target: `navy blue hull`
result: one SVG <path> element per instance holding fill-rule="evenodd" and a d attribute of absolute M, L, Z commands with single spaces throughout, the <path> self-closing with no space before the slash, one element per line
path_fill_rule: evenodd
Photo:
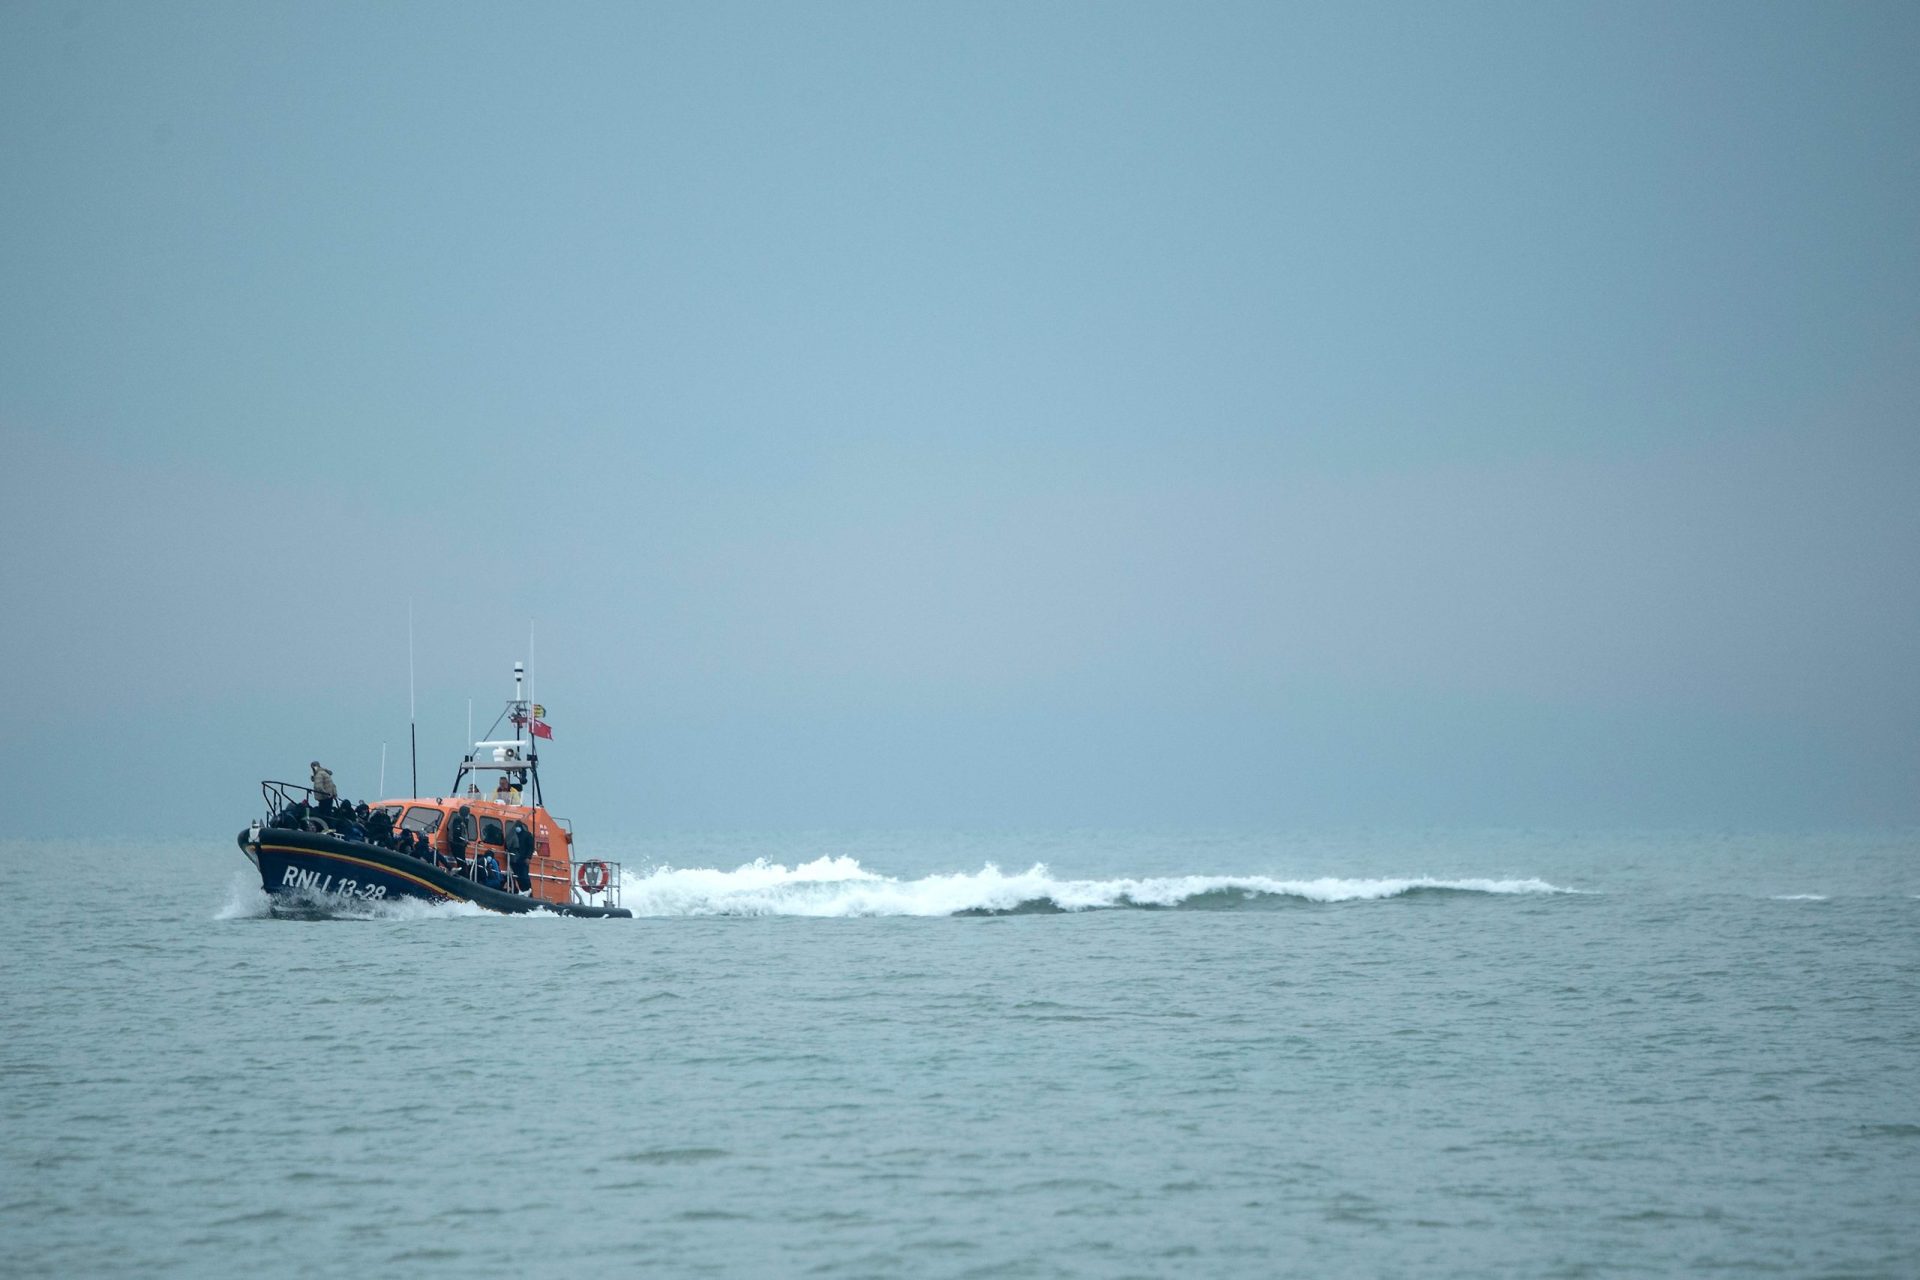
<path fill-rule="evenodd" d="M 542 911 L 574 916 L 631 918 L 631 912 L 624 908 L 552 903 L 491 888 L 454 875 L 406 854 L 330 835 L 268 827 L 259 832 L 257 845 L 247 831 L 239 835 L 239 845 L 258 865 L 264 890 L 274 898 L 307 904 L 332 899 L 355 903 L 370 903 L 408 898 L 437 902 L 466 901 L 493 911 L 517 914 Z"/>

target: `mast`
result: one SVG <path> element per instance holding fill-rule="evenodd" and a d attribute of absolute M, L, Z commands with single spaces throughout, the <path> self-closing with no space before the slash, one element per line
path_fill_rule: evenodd
<path fill-rule="evenodd" d="M 515 688 L 513 712 L 509 716 L 509 720 L 514 723 L 515 737 L 514 756 L 521 756 L 520 745 L 525 718 L 528 714 L 528 704 L 524 697 L 523 685 L 525 674 L 524 664 L 517 660 L 514 664 L 514 678 Z M 512 781 L 509 777 L 510 796 L 512 792 Z"/>
<path fill-rule="evenodd" d="M 528 658 L 529 673 L 528 682 L 528 701 L 526 709 L 528 734 L 529 786 L 535 807 L 544 803 L 537 765 L 538 739 L 532 730 L 534 712 L 539 706 L 534 699 L 535 691 L 533 684 L 534 662 L 534 624 L 530 619 Z"/>
<path fill-rule="evenodd" d="M 525 663 L 516 661 L 514 665 L 515 691 L 506 708 L 488 729 L 490 735 L 498 728 L 502 717 L 514 721 L 515 736 L 512 740 L 491 737 L 480 741 L 473 740 L 472 703 L 469 699 L 468 738 L 471 744 L 461 760 L 450 792 L 459 797 L 462 782 L 471 780 L 477 793 L 477 774 L 497 772 L 511 784 L 512 777 L 525 777 L 532 789 L 534 807 L 541 803 L 538 773 L 537 738 L 531 733 L 531 717 L 534 706 L 529 697 Z M 483 751 L 492 753 L 488 759 L 480 758 Z"/>

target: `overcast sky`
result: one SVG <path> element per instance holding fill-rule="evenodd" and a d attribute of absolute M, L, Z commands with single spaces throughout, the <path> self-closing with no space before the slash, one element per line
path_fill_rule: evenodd
<path fill-rule="evenodd" d="M 0 748 L 4 832 L 230 832 L 255 811 L 260 777 L 296 778 L 319 755 L 353 796 L 406 791 L 408 604 L 413 603 L 424 790 L 447 785 L 472 700 L 490 720 L 533 633 L 553 806 L 587 828 L 1431 824 L 1795 827 L 1920 822 L 1920 6 L 1888 5 L 680 5 L 265 4 L 0 5 L 0 646 L 18 728 Z"/>

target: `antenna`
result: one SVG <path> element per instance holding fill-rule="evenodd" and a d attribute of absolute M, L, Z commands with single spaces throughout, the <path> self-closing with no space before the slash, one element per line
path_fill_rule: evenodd
<path fill-rule="evenodd" d="M 412 763 L 412 782 L 411 795 L 417 797 L 419 793 L 417 767 L 417 735 L 415 705 L 414 644 L 413 602 L 410 598 L 408 607 L 409 647 L 409 697 L 410 743 Z"/>
<path fill-rule="evenodd" d="M 383 741 L 381 750 L 380 779 L 376 794 L 383 798 L 385 797 L 384 775 L 386 766 L 387 754 L 387 743 Z"/>

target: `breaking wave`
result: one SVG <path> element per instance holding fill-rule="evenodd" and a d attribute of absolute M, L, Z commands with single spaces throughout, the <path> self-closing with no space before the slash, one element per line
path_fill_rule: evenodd
<path fill-rule="evenodd" d="M 1294 904 L 1369 901 L 1419 894 L 1554 894 L 1575 892 L 1535 879 L 1333 878 L 1286 880 L 1263 876 L 1184 876 L 1082 880 L 1055 878 L 1043 863 L 1011 874 L 990 863 L 978 871 L 900 879 L 865 870 L 853 857 L 824 857 L 792 867 L 759 859 L 732 870 L 662 867 L 622 874 L 622 904 L 641 917 L 702 916 L 802 916 L 811 917 L 988 915 L 1121 909 L 1262 909 Z"/>

